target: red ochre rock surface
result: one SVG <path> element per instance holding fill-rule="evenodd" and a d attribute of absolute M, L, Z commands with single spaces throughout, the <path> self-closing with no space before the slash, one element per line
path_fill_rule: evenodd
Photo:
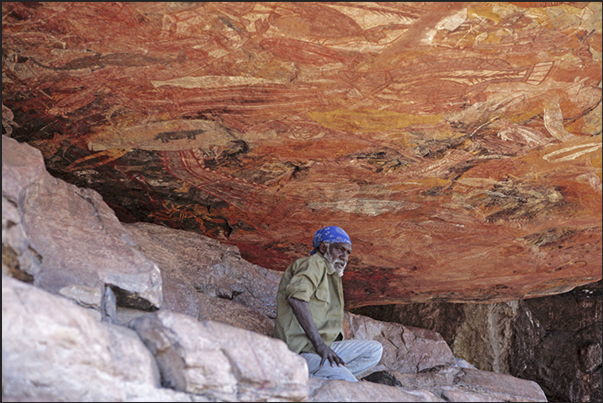
<path fill-rule="evenodd" d="M 353 239 L 353 252 L 344 279 L 347 307 L 424 301 L 495 302 L 560 293 L 601 278 L 602 187 L 601 182 L 601 3 L 476 3 L 2 3 L 2 69 L 3 133 L 40 149 L 50 173 L 71 183 L 97 190 L 123 222 L 147 221 L 204 234 L 239 247 L 244 258 L 269 269 L 284 270 L 292 260 L 309 254 L 313 232 L 325 225 L 341 225 Z"/>

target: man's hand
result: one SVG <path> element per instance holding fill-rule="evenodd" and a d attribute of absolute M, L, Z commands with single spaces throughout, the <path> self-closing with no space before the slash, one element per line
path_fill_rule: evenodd
<path fill-rule="evenodd" d="M 322 359 L 320 364 L 321 368 L 327 359 L 332 366 L 337 365 L 339 366 L 346 364 L 331 348 L 324 343 L 312 319 L 308 303 L 292 297 L 288 299 L 288 301 L 292 308 L 294 314 L 310 340 L 314 346 L 317 353 Z"/>
<path fill-rule="evenodd" d="M 322 359 L 320 363 L 320 367 L 322 367 L 325 361 L 328 360 L 333 368 L 336 363 L 338 367 L 339 366 L 345 366 L 345 363 L 330 347 L 323 343 L 316 348 L 318 354 Z"/>

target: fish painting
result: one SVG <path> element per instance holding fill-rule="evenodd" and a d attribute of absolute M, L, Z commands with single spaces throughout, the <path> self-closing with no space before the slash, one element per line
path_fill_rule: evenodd
<path fill-rule="evenodd" d="M 114 148 L 121 149 L 135 149 L 159 151 L 180 151 L 200 148 L 223 147 L 238 139 L 230 130 L 218 123 L 206 120 L 191 120 L 181 119 L 137 125 L 123 128 L 115 127 L 110 127 L 95 135 L 88 141 L 88 148 L 92 151 L 100 151 Z"/>

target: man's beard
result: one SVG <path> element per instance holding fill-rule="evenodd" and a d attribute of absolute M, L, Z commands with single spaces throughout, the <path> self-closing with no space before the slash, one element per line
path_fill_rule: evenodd
<path fill-rule="evenodd" d="M 338 274 L 341 278 L 343 276 L 345 268 L 347 264 L 348 263 L 343 260 L 338 258 L 334 258 L 330 252 L 330 251 L 327 247 L 327 249 L 323 255 L 325 259 L 328 263 L 332 270 Z"/>

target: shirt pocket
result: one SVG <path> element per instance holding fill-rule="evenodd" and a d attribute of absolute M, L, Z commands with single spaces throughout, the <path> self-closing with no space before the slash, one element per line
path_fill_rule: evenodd
<path fill-rule="evenodd" d="M 315 295 L 316 299 L 320 301 L 328 304 L 330 301 L 330 295 L 329 290 L 327 284 L 323 281 L 316 290 Z"/>

